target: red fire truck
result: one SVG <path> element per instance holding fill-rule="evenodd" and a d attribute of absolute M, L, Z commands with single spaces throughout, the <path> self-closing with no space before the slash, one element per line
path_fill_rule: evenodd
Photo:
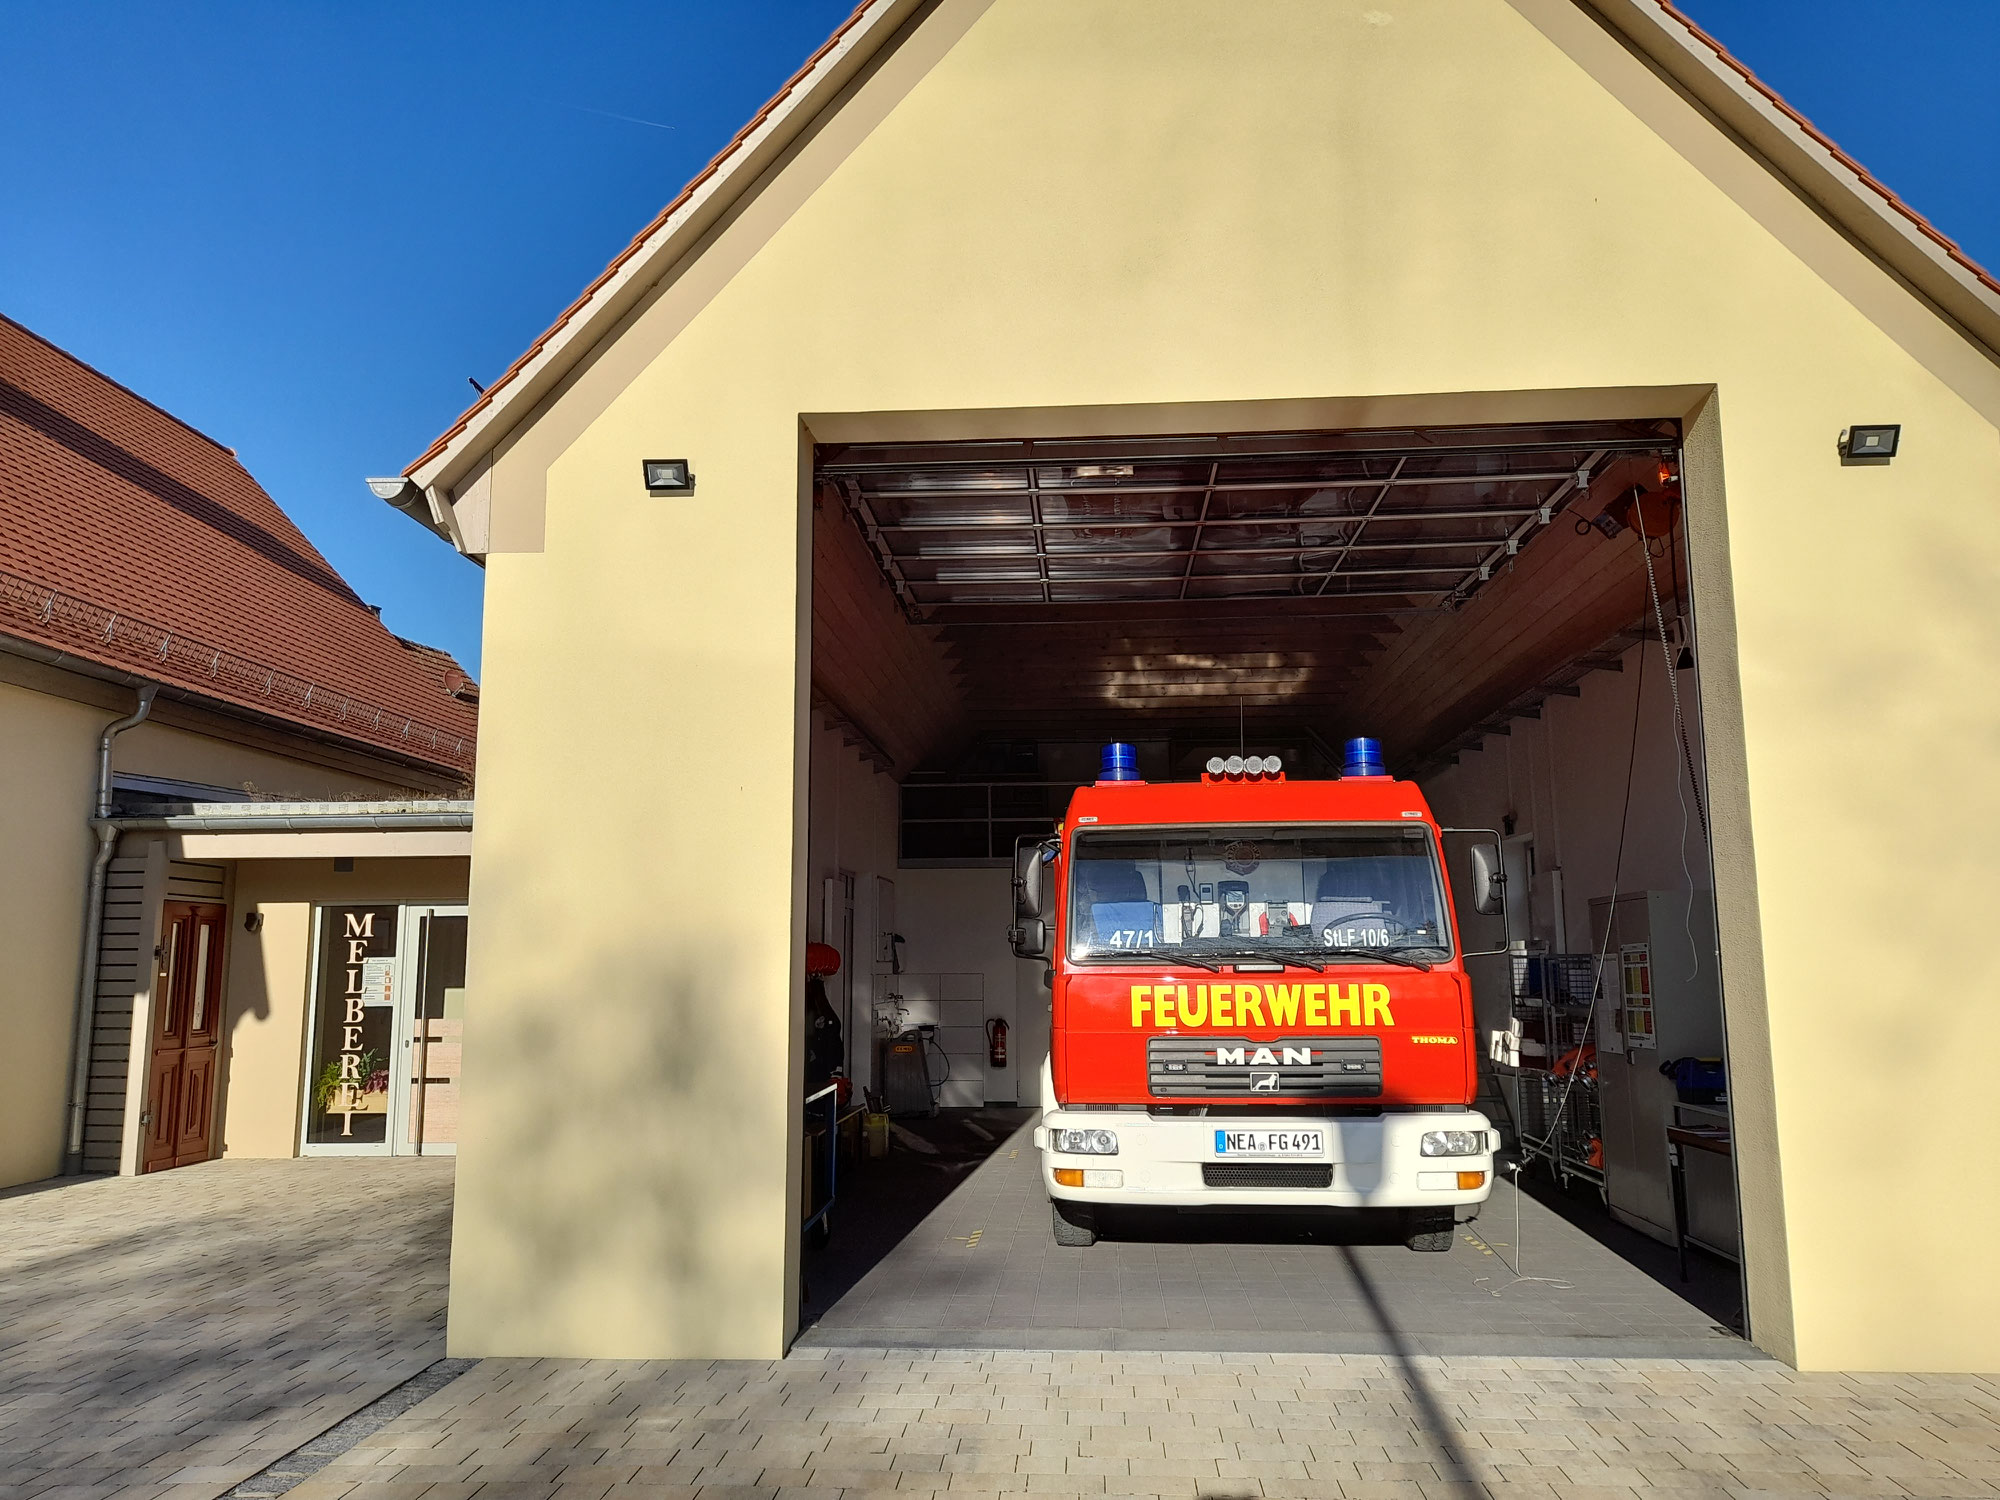
<path fill-rule="evenodd" d="M 1387 1215 L 1412 1250 L 1448 1251 L 1459 1211 L 1489 1196 L 1498 1135 L 1472 1106 L 1478 1088 L 1472 998 L 1442 859 L 1442 831 L 1415 784 L 1386 776 L 1374 740 L 1351 740 L 1340 780 L 1288 782 L 1276 757 L 1214 758 L 1199 783 L 1148 784 L 1138 779 L 1133 746 L 1107 745 L 1100 780 L 1076 792 L 1054 838 L 1021 841 L 1015 863 L 1016 952 L 1050 958 L 1054 1026 L 1043 1082 L 1045 1120 L 1035 1131 L 1058 1244 L 1093 1244 L 1105 1208 L 1364 1210 Z M 1498 843 L 1472 847 L 1476 902 L 1482 912 L 1499 909 Z"/>

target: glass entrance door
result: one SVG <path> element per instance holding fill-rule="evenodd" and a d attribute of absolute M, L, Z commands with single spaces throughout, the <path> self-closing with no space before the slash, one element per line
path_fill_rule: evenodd
<path fill-rule="evenodd" d="M 400 1114 L 401 1127 L 396 1146 L 398 1152 L 412 1154 L 455 1154 L 458 1129 L 466 964 L 467 909 L 460 907 L 405 907 L 404 924 L 415 961 L 407 970 L 407 988 L 399 1004 L 405 1021 L 401 1043 L 409 1089 Z"/>
<path fill-rule="evenodd" d="M 303 1103 L 302 1150 L 307 1154 L 453 1154 L 456 1148 L 465 969 L 466 907 L 384 903 L 320 907 L 315 935 L 315 983 L 310 1056 Z"/>

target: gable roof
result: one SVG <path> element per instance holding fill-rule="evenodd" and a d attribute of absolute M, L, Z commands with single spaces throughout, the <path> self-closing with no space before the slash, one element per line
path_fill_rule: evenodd
<path fill-rule="evenodd" d="M 2000 282 L 1809 122 L 1669 0 L 1572 0 L 1586 14 L 1688 95 L 1748 153 L 1935 308 L 1988 358 L 2000 363 Z M 835 103 L 849 80 L 922 9 L 918 0 L 865 0 L 738 134 L 630 243 L 536 341 L 404 471 L 419 487 L 455 483 L 602 341 L 644 294 L 669 274 L 706 229 L 821 112 Z"/>
<path fill-rule="evenodd" d="M 0 633 L 67 656 L 159 682 L 170 690 L 462 776 L 472 767 L 477 710 L 463 688 L 471 679 L 446 655 L 403 642 L 389 631 L 233 456 L 222 446 L 6 317 L 0 315 Z"/>

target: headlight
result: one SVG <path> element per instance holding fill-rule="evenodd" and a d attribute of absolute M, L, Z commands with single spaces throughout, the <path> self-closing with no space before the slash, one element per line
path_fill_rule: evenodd
<path fill-rule="evenodd" d="M 1054 1151 L 1069 1154 L 1113 1155 L 1118 1153 L 1118 1141 L 1115 1132 L 1102 1129 L 1057 1129 L 1051 1131 Z"/>
<path fill-rule="evenodd" d="M 1487 1132 L 1483 1131 L 1446 1130 L 1427 1132 L 1421 1138 L 1421 1154 L 1425 1157 L 1445 1157 L 1478 1155 L 1484 1152 Z"/>

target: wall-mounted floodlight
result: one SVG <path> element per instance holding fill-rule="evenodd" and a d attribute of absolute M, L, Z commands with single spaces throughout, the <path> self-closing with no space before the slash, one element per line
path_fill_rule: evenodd
<path fill-rule="evenodd" d="M 1897 455 L 1900 438 L 1900 424 L 1857 425 L 1842 430 L 1838 444 L 1844 464 L 1886 464 Z"/>
<path fill-rule="evenodd" d="M 684 459 L 643 460 L 644 485 L 649 494 L 691 494 L 696 486 L 689 460 Z"/>

